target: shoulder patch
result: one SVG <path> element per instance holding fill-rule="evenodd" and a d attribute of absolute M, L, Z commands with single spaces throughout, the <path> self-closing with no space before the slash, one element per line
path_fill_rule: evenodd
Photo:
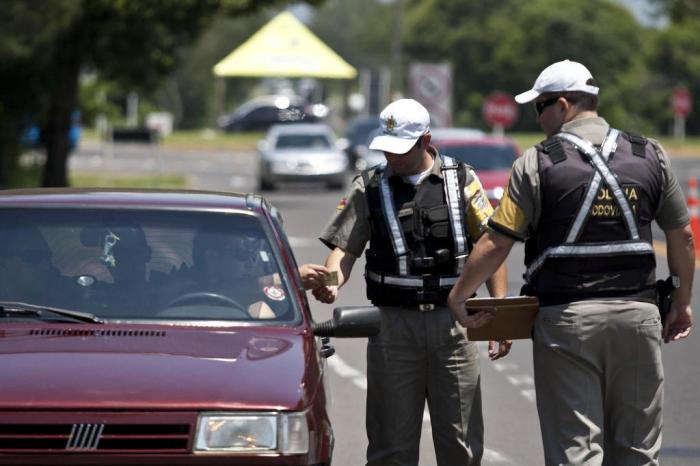
<path fill-rule="evenodd" d="M 341 211 L 345 208 L 348 202 L 346 197 L 345 197 L 341 199 L 336 207 L 336 210 Z"/>

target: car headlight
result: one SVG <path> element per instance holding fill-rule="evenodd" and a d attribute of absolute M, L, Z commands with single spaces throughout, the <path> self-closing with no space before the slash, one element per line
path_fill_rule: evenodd
<path fill-rule="evenodd" d="M 212 452 L 277 452 L 285 454 L 303 454 L 309 451 L 309 437 L 308 426 L 305 413 L 299 413 L 219 414 L 200 414 L 195 442 L 195 453 Z"/>

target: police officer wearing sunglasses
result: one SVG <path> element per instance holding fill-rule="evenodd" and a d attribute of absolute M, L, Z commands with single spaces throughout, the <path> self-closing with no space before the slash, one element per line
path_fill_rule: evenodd
<path fill-rule="evenodd" d="M 691 292 L 694 268 L 694 249 L 685 200 L 667 156 L 656 141 L 613 128 L 597 114 L 598 89 L 585 65 L 567 60 L 552 64 L 541 72 L 532 89 L 515 97 L 519 104 L 534 102 L 537 119 L 548 138 L 515 161 L 507 191 L 489 222 L 489 228 L 478 242 L 448 300 L 454 316 L 466 327 L 482 323 L 486 316 L 466 316 L 463 303 L 505 258 L 515 241 L 525 241 L 526 291 L 539 298 L 541 307 L 535 324 L 533 350 L 537 400 L 546 464 L 658 464 L 661 442 L 663 375 L 660 343 L 687 338 L 692 328 Z M 655 301 L 655 262 L 651 226 L 655 220 L 665 234 L 669 270 L 680 278 L 680 288 L 674 291 L 671 309 L 663 325 Z"/>
<path fill-rule="evenodd" d="M 421 104 L 411 99 L 400 99 L 388 105 L 380 115 L 381 133 L 372 140 L 370 148 L 384 152 L 386 162 L 365 171 L 354 182 L 349 196 L 341 201 L 334 216 L 319 237 L 332 251 L 326 261 L 327 268 L 338 271 L 340 287 L 347 281 L 356 258 L 362 254 L 367 243 L 365 277 L 368 299 L 380 307 L 382 318 L 380 335 L 370 338 L 367 351 L 367 405 L 368 465 L 418 465 L 419 441 L 427 397 L 438 464 L 442 466 L 480 464 L 483 451 L 483 439 L 478 350 L 474 342 L 467 342 L 465 329 L 455 322 L 446 306 L 446 299 L 471 249 L 471 243 L 481 235 L 492 209 L 480 183 L 472 169 L 436 151 L 430 144 L 429 114 Z M 506 269 L 502 266 L 489 281 L 489 290 L 493 295 L 504 296 L 507 290 Z M 324 286 L 313 289 L 314 296 L 322 302 L 334 302 L 339 286 Z M 496 359 L 509 353 L 510 342 L 490 342 L 490 357 Z"/>

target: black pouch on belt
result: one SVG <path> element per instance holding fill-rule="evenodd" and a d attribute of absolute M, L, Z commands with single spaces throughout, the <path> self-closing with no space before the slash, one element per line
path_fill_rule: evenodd
<path fill-rule="evenodd" d="M 662 323 L 663 325 L 670 310 L 672 301 L 671 294 L 674 290 L 680 287 L 679 277 L 673 273 L 665 280 L 658 280 L 656 288 L 657 294 L 657 305 L 658 307 Z"/>

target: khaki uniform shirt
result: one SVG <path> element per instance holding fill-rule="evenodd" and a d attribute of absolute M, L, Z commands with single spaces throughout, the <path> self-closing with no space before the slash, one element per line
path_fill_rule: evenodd
<path fill-rule="evenodd" d="M 539 185 L 538 158 L 536 148 L 531 147 L 513 165 L 507 189 L 490 221 L 516 238 L 523 240 L 527 239 L 530 229 L 536 230 L 541 213 L 542 200 Z M 662 166 L 663 174 L 662 195 L 654 218 L 663 230 L 679 229 L 689 223 L 689 217 L 683 193 L 666 154 L 658 142 L 654 140 L 648 140 L 654 148 Z M 560 130 L 572 133 L 596 145 L 601 145 L 609 129 L 608 123 L 600 117 L 578 119 L 565 123 Z"/>
<path fill-rule="evenodd" d="M 319 239 L 330 248 L 338 247 L 359 258 L 371 236 L 368 209 L 364 183 L 362 176 L 357 176 L 353 182 L 349 195 L 341 200 L 338 205 L 335 213 L 321 233 Z M 466 215 L 467 231 L 474 241 L 482 234 L 493 209 L 481 184 L 473 169 L 467 166 L 467 174 L 465 182 L 464 197 L 467 210 Z M 437 151 L 431 147 L 431 153 L 434 158 L 434 164 L 428 176 L 444 179 L 441 171 L 442 163 L 441 157 L 436 157 Z M 391 170 L 387 164 L 386 170 Z"/>

